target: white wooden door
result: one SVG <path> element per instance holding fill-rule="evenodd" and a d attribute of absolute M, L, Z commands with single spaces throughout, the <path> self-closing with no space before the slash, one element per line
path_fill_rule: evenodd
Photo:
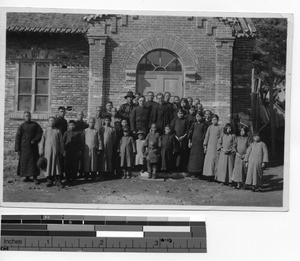
<path fill-rule="evenodd" d="M 148 91 L 153 91 L 155 95 L 159 92 L 170 92 L 172 96 L 177 96 L 182 97 L 183 95 L 183 81 L 182 72 L 177 72 L 155 71 L 146 71 L 148 72 L 138 73 L 137 80 L 137 92 L 139 92 L 144 95 L 147 95 Z"/>

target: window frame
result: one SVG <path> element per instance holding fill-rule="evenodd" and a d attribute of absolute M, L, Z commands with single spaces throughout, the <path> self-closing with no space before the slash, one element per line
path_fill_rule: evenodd
<path fill-rule="evenodd" d="M 19 94 L 19 90 L 20 70 L 20 64 L 23 63 L 32 63 L 33 65 L 32 73 L 31 77 L 32 81 L 31 92 L 29 96 L 31 97 L 31 104 L 30 113 L 40 115 L 45 114 L 49 114 L 51 111 L 52 89 L 52 66 L 50 61 L 46 60 L 27 59 L 25 60 L 20 60 L 16 61 L 16 69 L 15 90 L 15 102 L 14 111 L 17 113 L 23 112 L 23 110 L 19 110 L 19 96 L 23 94 Z M 36 94 L 36 80 L 40 80 L 38 79 L 48 79 L 48 102 L 47 106 L 48 110 L 46 111 L 35 111 L 36 101 L 36 97 L 46 96 L 47 95 L 40 94 Z M 49 66 L 49 74 L 48 78 L 46 77 L 38 77 L 36 76 L 37 68 L 37 64 L 39 63 L 47 63 Z M 26 77 L 21 77 L 21 79 L 26 79 Z"/>

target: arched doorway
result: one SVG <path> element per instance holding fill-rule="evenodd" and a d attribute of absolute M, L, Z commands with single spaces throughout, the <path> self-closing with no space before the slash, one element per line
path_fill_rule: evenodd
<path fill-rule="evenodd" d="M 136 81 L 137 91 L 144 95 L 146 95 L 148 91 L 153 91 L 155 94 L 159 92 L 170 92 L 172 96 L 176 96 L 183 97 L 183 73 L 181 64 L 178 57 L 175 53 L 165 49 L 156 49 L 145 54 L 141 59 L 137 67 L 137 77 Z"/>

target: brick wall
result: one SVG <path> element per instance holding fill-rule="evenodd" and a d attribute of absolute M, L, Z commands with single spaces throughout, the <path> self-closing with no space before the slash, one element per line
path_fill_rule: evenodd
<path fill-rule="evenodd" d="M 51 106 L 48 113 L 32 115 L 33 120 L 38 122 L 44 127 L 46 127 L 48 116 L 55 115 L 59 106 L 72 106 L 72 111 L 67 112 L 67 119 L 76 117 L 77 111 L 82 110 L 87 111 L 88 89 L 88 73 L 89 49 L 87 41 L 83 36 L 37 34 L 21 33 L 7 33 L 6 67 L 5 105 L 5 120 L 4 131 L 5 143 L 4 147 L 6 151 L 10 151 L 14 149 L 14 145 L 15 135 L 19 124 L 23 122 L 22 115 L 24 113 L 15 111 L 15 102 L 17 74 L 17 64 L 20 60 L 24 61 L 29 60 L 37 61 L 41 60 L 50 62 L 51 66 L 51 94 Z"/>
<path fill-rule="evenodd" d="M 103 105 L 108 98 L 118 107 L 125 101 L 122 94 L 129 90 L 135 91 L 136 78 L 135 71 L 139 60 L 145 54 L 151 50 L 164 47 L 176 53 L 182 63 L 184 79 L 184 95 L 200 98 L 204 106 L 213 110 L 221 114 L 220 116 L 226 121 L 230 115 L 231 83 L 231 71 L 232 47 L 220 53 L 217 62 L 216 45 L 215 39 L 232 39 L 232 28 L 216 18 L 208 18 L 204 19 L 200 18 L 163 16 L 121 16 L 118 18 L 115 17 L 107 18 L 105 24 L 101 19 L 93 21 L 89 34 L 94 35 L 98 33 L 107 35 L 104 64 L 105 64 L 103 73 L 98 79 L 98 83 L 91 87 L 102 91 L 98 95 L 102 97 L 101 102 Z M 216 96 L 216 72 L 217 64 L 223 59 L 227 65 L 226 73 L 222 73 L 222 78 L 219 82 L 222 86 Z M 195 72 L 191 79 L 184 73 L 191 70 Z M 133 74 L 130 78 L 126 76 L 127 71 Z M 224 96 L 228 97 L 219 102 Z M 97 64 L 99 69 L 101 64 Z M 94 111 L 93 107 L 90 112 Z"/>
<path fill-rule="evenodd" d="M 252 57 L 254 45 L 255 40 L 243 39 L 236 39 L 234 44 L 233 61 L 233 72 L 234 78 L 233 76 L 232 99 L 232 112 L 237 113 L 242 112 L 246 114 L 250 114 L 251 102 L 250 98 L 251 88 L 251 79 L 252 61 Z"/>

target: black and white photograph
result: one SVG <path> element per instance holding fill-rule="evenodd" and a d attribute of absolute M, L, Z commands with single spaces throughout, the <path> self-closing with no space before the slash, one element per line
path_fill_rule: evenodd
<path fill-rule="evenodd" d="M 291 21 L 286 16 L 226 14 L 209 15 L 199 12 L 180 14 L 169 12 L 154 14 L 142 12 L 104 12 L 100 10 L 87 13 L 60 12 L 39 11 L 21 12 L 5 12 L 5 91 L 3 90 L 4 115 L 3 126 L 3 203 L 40 203 L 64 203 L 71 207 L 77 204 L 104 206 L 164 207 L 168 208 L 235 207 L 287 210 L 286 183 L 289 177 L 287 156 L 289 107 L 287 106 L 291 87 L 287 85 L 287 55 L 290 51 L 288 29 Z"/>

